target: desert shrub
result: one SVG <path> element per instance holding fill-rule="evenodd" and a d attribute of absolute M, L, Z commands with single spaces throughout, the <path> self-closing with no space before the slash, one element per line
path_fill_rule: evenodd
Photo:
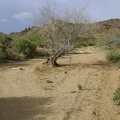
<path fill-rule="evenodd" d="M 98 39 L 97 45 L 100 46 L 106 46 L 113 49 L 113 48 L 117 48 L 120 47 L 120 35 L 115 35 L 113 36 L 112 34 L 111 36 L 107 36 L 103 38 L 102 37 L 99 41 Z"/>
<path fill-rule="evenodd" d="M 120 66 L 120 61 L 118 61 L 116 65 L 116 66 L 119 70 Z"/>
<path fill-rule="evenodd" d="M 0 44 L 2 44 L 6 46 L 6 47 L 10 47 L 11 43 L 12 39 L 13 40 L 11 37 L 7 36 L 2 36 L 0 39 Z"/>
<path fill-rule="evenodd" d="M 117 103 L 119 104 L 120 102 L 120 88 L 119 86 L 114 94 L 113 100 Z"/>
<path fill-rule="evenodd" d="M 41 70 L 42 69 L 38 66 L 36 67 L 35 68 L 35 72 L 40 72 Z"/>
<path fill-rule="evenodd" d="M 106 44 L 111 48 L 116 48 L 120 47 L 120 36 L 115 36 L 113 37 L 108 40 L 107 40 Z"/>
<path fill-rule="evenodd" d="M 5 36 L 2 43 L 4 44 L 2 45 L 5 45 L 7 47 L 11 47 L 11 42 L 13 39 L 11 37 L 7 36 Z"/>
<path fill-rule="evenodd" d="M 1 61 L 7 58 L 7 56 L 6 47 L 4 45 L 0 44 L 0 61 Z"/>
<path fill-rule="evenodd" d="M 107 36 L 102 38 L 101 38 L 97 40 L 97 46 L 101 47 L 102 46 L 107 46 L 107 42 L 110 38 Z"/>
<path fill-rule="evenodd" d="M 94 36 L 90 36 L 86 37 L 80 38 L 79 39 L 78 41 L 79 41 L 77 45 L 77 47 L 81 47 L 92 46 L 96 45 L 96 41 Z"/>
<path fill-rule="evenodd" d="M 11 45 L 12 38 L 6 35 L 7 36 L 1 36 L 0 39 L 0 61 L 2 61 L 6 59 L 9 59 L 9 55 L 7 50 Z"/>
<path fill-rule="evenodd" d="M 25 60 L 26 58 L 26 56 L 22 53 L 13 52 L 10 56 L 9 54 L 9 59 L 12 60 Z"/>
<path fill-rule="evenodd" d="M 111 61 L 116 62 L 120 61 L 120 50 L 110 50 L 107 54 L 106 59 L 107 57 L 107 60 Z"/>
<path fill-rule="evenodd" d="M 92 40 L 83 40 L 85 41 L 80 41 L 77 46 L 78 47 L 83 47 L 92 46 L 96 45 L 96 42 Z"/>
<path fill-rule="evenodd" d="M 37 33 L 33 32 L 29 38 L 29 40 L 33 42 L 37 47 L 44 47 L 45 43 L 45 38 L 44 37 Z"/>
<path fill-rule="evenodd" d="M 27 57 L 31 57 L 35 55 L 36 49 L 36 45 L 28 40 L 26 39 L 17 39 L 13 41 L 12 42 L 12 48 L 14 52 L 19 54 L 23 54 Z"/>
<path fill-rule="evenodd" d="M 1 38 L 0 36 L 0 44 L 2 44 L 3 40 L 2 36 Z"/>
<path fill-rule="evenodd" d="M 41 48 L 37 48 L 37 51 L 36 55 L 39 56 L 43 56 L 41 57 L 45 56 L 43 57 L 49 57 L 50 56 L 47 50 L 48 49 Z"/>
<path fill-rule="evenodd" d="M 80 91 L 82 89 L 82 85 L 79 83 L 78 82 L 77 86 Z"/>

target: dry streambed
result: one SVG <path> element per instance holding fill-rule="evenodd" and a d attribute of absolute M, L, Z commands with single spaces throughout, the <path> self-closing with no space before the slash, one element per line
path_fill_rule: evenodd
<path fill-rule="evenodd" d="M 115 91 L 119 82 L 120 70 L 116 69 L 115 66 L 107 62 L 105 58 L 105 51 L 92 47 L 87 47 L 89 48 L 78 49 L 69 55 L 63 56 L 58 62 L 63 66 L 58 68 L 42 70 L 37 73 L 34 71 L 37 66 L 41 66 L 43 60 L 39 59 L 30 60 L 25 62 L 17 63 L 10 63 L 7 65 L 2 65 L 0 69 L 0 119 L 3 120 L 63 120 L 120 120 L 120 107 L 115 105 L 112 99 Z M 82 85 L 82 90 L 79 90 L 77 86 L 78 84 Z M 12 69 L 13 67 L 19 69 Z"/>

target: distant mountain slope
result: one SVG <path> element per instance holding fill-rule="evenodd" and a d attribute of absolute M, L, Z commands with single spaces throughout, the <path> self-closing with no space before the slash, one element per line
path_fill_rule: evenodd
<path fill-rule="evenodd" d="M 96 38 L 101 38 L 107 36 L 118 34 L 120 30 L 120 19 L 112 19 L 108 20 L 102 21 L 94 23 L 92 23 L 96 25 L 96 30 L 95 28 L 93 32 Z M 9 36 L 13 38 L 14 39 L 15 38 L 17 38 L 20 37 L 18 38 L 22 37 L 22 38 L 31 36 L 33 33 L 38 33 L 39 32 L 37 27 L 33 26 L 35 27 L 28 28 L 24 28 L 26 29 L 20 32 L 15 32 L 10 34 Z M 2 33 L 0 33 L 0 34 L 4 34 Z"/>
<path fill-rule="evenodd" d="M 97 27 L 96 31 L 94 31 L 94 32 L 98 39 L 99 38 L 107 36 L 111 36 L 114 35 L 119 34 L 120 30 L 120 19 L 112 19 L 108 20 L 102 21 L 95 23 Z"/>
<path fill-rule="evenodd" d="M 29 37 L 34 33 L 38 33 L 38 28 L 34 26 L 32 27 L 26 28 L 20 32 L 14 32 L 8 35 L 14 39 L 19 37 L 20 38 L 24 38 Z"/>

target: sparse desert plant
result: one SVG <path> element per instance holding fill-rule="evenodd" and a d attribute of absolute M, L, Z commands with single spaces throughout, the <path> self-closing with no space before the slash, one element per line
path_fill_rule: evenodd
<path fill-rule="evenodd" d="M 79 82 L 77 85 L 77 88 L 80 90 L 78 91 L 82 90 L 82 86 Z"/>
<path fill-rule="evenodd" d="M 44 86 L 43 89 L 46 90 L 52 90 L 53 86 Z"/>
<path fill-rule="evenodd" d="M 113 100 L 118 104 L 120 104 L 120 88 L 119 86 L 114 94 Z"/>
<path fill-rule="evenodd" d="M 107 54 L 106 59 L 107 57 L 107 60 L 111 61 L 116 62 L 120 61 L 120 50 L 110 50 Z"/>
<path fill-rule="evenodd" d="M 38 66 L 36 67 L 35 68 L 35 72 L 40 72 L 41 70 L 42 69 Z"/>

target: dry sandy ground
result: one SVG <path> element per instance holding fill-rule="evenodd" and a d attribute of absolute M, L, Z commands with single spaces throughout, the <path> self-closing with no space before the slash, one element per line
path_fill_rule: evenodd
<path fill-rule="evenodd" d="M 0 120 L 120 120 L 120 107 L 114 104 L 113 100 L 113 96 L 116 89 L 120 81 L 120 71 L 114 65 L 109 63 L 105 58 L 105 51 L 92 47 L 86 47 L 88 48 L 78 49 L 72 54 L 67 55 L 63 57 L 57 61 L 63 66 L 56 68 L 39 71 L 39 73 L 35 72 L 35 67 L 40 66 L 44 59 L 34 59 L 22 62 L 6 63 L 0 65 Z M 79 91 L 77 87 L 78 83 L 82 85 L 83 89 Z M 14 69 L 11 68 L 17 68 L 21 67 L 24 70 Z"/>

